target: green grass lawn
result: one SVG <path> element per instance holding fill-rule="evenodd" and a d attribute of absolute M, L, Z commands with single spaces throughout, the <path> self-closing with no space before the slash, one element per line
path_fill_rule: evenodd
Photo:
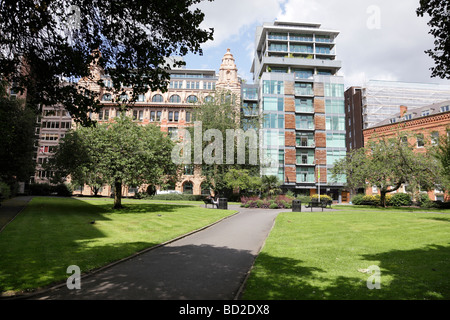
<path fill-rule="evenodd" d="M 354 207 L 339 207 L 341 211 L 327 212 L 282 213 L 277 217 L 275 225 L 260 254 L 257 258 L 244 292 L 243 299 L 279 300 L 328 299 L 339 300 L 362 299 L 407 300 L 440 299 L 450 300 L 450 214 L 425 213 L 418 209 L 382 209 Z M 368 290 L 367 281 L 371 275 L 360 271 L 374 265 L 380 268 L 380 289 Z"/>
<path fill-rule="evenodd" d="M 193 205 L 150 203 L 138 200 L 124 199 L 125 210 L 112 211 L 113 199 L 86 199 L 41 197 L 33 199 L 24 211 L 0 233 L 0 292 L 10 291 L 22 291 L 45 286 L 66 280 L 70 275 L 66 273 L 68 265 L 78 265 L 83 273 L 98 268 L 112 262 L 129 256 L 136 252 L 156 245 L 205 226 L 231 214 L 236 211 L 206 209 Z"/>

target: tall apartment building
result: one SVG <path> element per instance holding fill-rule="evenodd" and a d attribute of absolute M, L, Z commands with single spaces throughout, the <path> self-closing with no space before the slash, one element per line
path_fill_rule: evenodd
<path fill-rule="evenodd" d="M 420 83 L 414 83 L 391 81 L 370 80 L 361 87 L 350 87 L 345 92 L 347 136 L 348 150 L 363 147 L 363 130 L 370 128 L 382 121 L 390 118 L 400 112 L 400 106 L 403 105 L 413 108 L 425 106 L 430 104 L 437 103 L 450 99 L 450 86 L 438 84 Z"/>
<path fill-rule="evenodd" d="M 338 31 L 322 29 L 320 24 L 283 22 L 276 21 L 272 23 L 265 23 L 256 30 L 255 47 L 256 51 L 251 70 L 255 82 L 258 86 L 258 100 L 260 111 L 264 117 L 262 128 L 263 132 L 262 150 L 263 158 L 271 160 L 271 165 L 262 168 L 262 175 L 277 175 L 283 183 L 282 188 L 292 190 L 298 194 L 314 194 L 320 189 L 321 194 L 329 194 L 336 200 L 346 201 L 347 193 L 342 191 L 344 181 L 332 181 L 329 171 L 334 161 L 346 155 L 345 135 L 344 80 L 338 73 L 342 63 L 336 59 L 336 39 Z"/>

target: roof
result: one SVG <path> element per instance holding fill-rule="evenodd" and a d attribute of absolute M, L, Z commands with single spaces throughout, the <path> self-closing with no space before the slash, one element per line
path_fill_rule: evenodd
<path fill-rule="evenodd" d="M 370 129 L 377 127 L 388 125 L 395 123 L 398 123 L 415 119 L 427 117 L 438 114 L 448 112 L 450 111 L 450 100 L 446 100 L 439 103 L 435 103 L 430 105 L 423 106 L 410 109 L 408 107 L 407 111 L 402 114 L 400 112 L 374 125 Z"/>

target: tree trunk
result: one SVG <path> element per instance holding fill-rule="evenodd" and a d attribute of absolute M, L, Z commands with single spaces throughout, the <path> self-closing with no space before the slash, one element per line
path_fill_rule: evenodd
<path fill-rule="evenodd" d="M 121 195 L 122 187 L 122 183 L 120 180 L 116 180 L 114 184 L 114 209 L 120 209 L 124 207 L 121 205 L 122 193 Z"/>
<path fill-rule="evenodd" d="M 380 190 L 380 204 L 383 208 L 386 207 L 386 191 Z"/>

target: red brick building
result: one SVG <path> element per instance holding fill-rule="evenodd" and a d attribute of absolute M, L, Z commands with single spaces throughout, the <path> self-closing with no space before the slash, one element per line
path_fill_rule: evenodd
<path fill-rule="evenodd" d="M 426 152 L 426 141 L 435 145 L 438 141 L 439 137 L 447 135 L 450 128 L 450 101 L 443 102 L 411 109 L 406 106 L 401 106 L 399 113 L 387 119 L 368 129 L 363 130 L 364 140 L 365 144 L 376 136 L 377 138 L 382 137 L 389 137 L 404 133 L 412 133 L 413 137 L 409 138 L 409 143 L 416 145 L 416 152 Z M 444 195 L 442 190 L 436 189 L 428 193 L 431 200 L 444 200 Z M 366 191 L 366 194 L 378 194 L 378 190 L 369 187 Z M 406 192 L 404 186 L 396 192 Z"/>

